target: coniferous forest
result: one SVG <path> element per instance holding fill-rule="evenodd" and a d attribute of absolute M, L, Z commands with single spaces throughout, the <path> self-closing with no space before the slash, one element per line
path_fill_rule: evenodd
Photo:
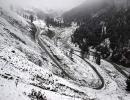
<path fill-rule="evenodd" d="M 73 36 L 72 37 L 72 42 L 73 42 L 79 45 L 83 52 L 88 52 L 88 48 L 91 46 L 92 46 L 98 50 L 100 52 L 101 52 L 103 58 L 108 58 L 113 61 L 117 63 L 119 63 L 125 66 L 129 67 L 130 63 L 130 50 L 129 52 L 130 44 L 130 32 L 129 34 L 130 28 L 130 7 L 117 7 L 113 5 L 103 4 L 101 5 L 91 9 L 90 8 L 88 12 L 86 9 L 86 13 L 82 13 L 78 15 L 74 11 L 74 9 L 72 10 L 74 13 L 71 14 L 71 11 L 65 14 L 64 15 L 65 22 L 69 24 L 69 23 L 73 21 L 76 22 L 79 26 L 79 28 L 77 28 Z M 101 46 L 101 43 L 103 43 L 105 39 L 109 39 L 110 43 L 110 46 Z M 111 57 L 110 54 L 110 53 L 112 53 Z M 104 28 L 105 26 L 105 30 L 103 30 Z M 83 10 L 85 9 L 84 7 Z"/>

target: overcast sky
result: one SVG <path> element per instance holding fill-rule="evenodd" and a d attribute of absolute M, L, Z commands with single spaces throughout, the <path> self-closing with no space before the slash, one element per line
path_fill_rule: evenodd
<path fill-rule="evenodd" d="M 88 3 L 88 5 L 91 3 L 95 3 L 105 1 L 114 1 L 112 0 L 0 0 L 1 1 L 6 2 L 8 4 L 12 3 L 13 4 L 25 6 L 30 7 L 32 6 L 38 8 L 45 10 L 43 9 L 53 9 L 58 10 L 56 9 L 61 10 L 66 10 L 64 11 L 69 10 L 79 5 L 85 1 L 88 1 L 86 3 L 86 7 Z M 116 0 L 119 1 L 126 1 L 124 0 Z"/>
<path fill-rule="evenodd" d="M 80 5 L 78 4 L 84 3 L 82 2 L 86 0 L 3 0 L 4 2 L 11 3 L 24 6 L 32 6 L 43 9 L 46 8 L 51 9 L 55 9 L 68 10 L 74 7 Z M 91 0 L 87 0 L 89 1 Z"/>

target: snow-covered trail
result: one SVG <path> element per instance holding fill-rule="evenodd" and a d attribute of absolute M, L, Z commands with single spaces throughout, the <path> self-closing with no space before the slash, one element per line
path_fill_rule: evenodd
<path fill-rule="evenodd" d="M 65 66 L 63 65 L 58 61 L 57 60 L 51 53 L 47 48 L 46 44 L 45 46 L 46 42 L 45 44 L 44 40 L 41 39 L 39 35 L 38 37 L 38 34 L 42 34 L 40 32 L 40 30 L 37 26 L 37 33 L 35 34 L 37 34 L 36 40 L 42 49 L 44 49 L 49 56 L 56 64 L 63 72 L 66 76 L 74 81 L 74 80 L 77 81 L 75 79 L 68 74 L 67 73 L 61 66 Z M 98 90 L 103 88 L 104 84 L 104 80 L 102 76 L 100 74 L 95 68 L 95 67 L 85 60 L 83 59 L 94 71 L 97 75 L 101 81 L 101 85 L 97 86 L 99 87 L 95 87 L 92 89 L 97 89 Z M 79 57 L 82 59 L 80 56 Z"/>
<path fill-rule="evenodd" d="M 67 77 L 73 80 L 74 80 L 72 77 L 67 74 L 61 66 L 64 66 L 60 64 L 51 54 L 46 48 L 48 48 L 43 44 L 45 44 L 44 41 L 42 41 L 39 37 L 38 39 L 38 43 L 42 48 L 43 49 L 44 49 L 49 56 L 55 63 L 63 72 Z"/>
<path fill-rule="evenodd" d="M 110 100 L 130 100 L 130 95 L 124 90 L 125 86 L 125 77 L 118 72 L 113 66 L 113 65 L 107 62 L 103 61 L 101 67 L 92 62 L 86 59 L 85 58 L 86 62 L 78 56 L 74 55 L 74 62 L 68 57 L 65 54 L 66 49 L 62 46 L 55 46 L 54 41 L 44 36 L 40 35 L 38 36 L 42 31 L 37 32 L 36 37 L 41 38 L 41 44 L 45 43 L 46 48 L 49 53 L 48 54 L 37 44 L 38 40 L 35 41 L 30 38 L 31 35 L 29 31 L 30 29 L 30 24 L 27 23 L 26 20 L 16 14 L 5 12 L 3 10 L 4 15 L 0 16 L 0 73 L 0 100 L 28 100 L 33 99 L 28 96 L 32 92 L 33 88 L 36 92 L 42 91 L 40 92 L 47 97 L 47 100 L 105 100 L 103 99 Z M 62 36 L 63 40 L 60 42 L 68 43 L 73 49 L 74 45 L 70 41 L 70 34 L 72 34 L 72 28 L 66 28 L 59 29 L 64 31 L 64 34 L 61 34 L 57 37 Z M 55 63 L 52 59 L 55 59 L 63 69 L 63 71 L 65 67 L 65 72 L 71 76 L 75 79 L 75 78 L 78 80 L 74 81 L 62 76 L 61 69 Z M 94 67 L 104 79 L 104 84 L 103 88 L 99 89 L 93 89 L 93 87 L 99 87 L 101 84 L 100 78 L 96 75 L 95 71 L 90 67 L 94 65 Z M 88 86 L 81 83 L 85 81 L 84 83 L 88 83 Z M 50 53 L 53 58 L 49 57 Z M 79 50 L 77 47 L 75 50 Z M 66 67 L 63 66 L 65 63 Z M 58 28 L 53 28 L 56 30 Z"/>
<path fill-rule="evenodd" d="M 78 55 L 74 54 L 77 56 L 88 64 L 89 64 L 89 65 L 95 72 L 100 79 L 102 83 L 99 87 L 94 88 L 92 89 L 101 90 L 103 87 L 104 89 L 105 81 L 103 75 L 99 74 L 101 73 L 99 72 L 98 71 L 95 67 L 95 66 L 91 64 L 92 63 L 88 61 L 84 59 L 83 59 Z M 51 54 L 46 48 L 48 48 L 43 44 L 45 44 L 43 40 L 42 39 L 38 37 L 37 39 L 38 43 L 46 52 L 50 57 L 59 67 L 61 69 L 63 70 L 61 71 L 64 71 L 65 76 L 66 74 L 70 79 L 70 75 L 69 77 L 68 75 L 64 70 L 65 69 L 62 69 L 62 67 L 60 66 L 62 66 Z M 37 30 L 38 33 L 35 34 L 41 34 L 40 31 L 39 27 L 38 29 L 37 27 L 38 32 Z M 71 77 L 71 79 L 72 79 L 72 78 Z"/>
<path fill-rule="evenodd" d="M 130 76 L 120 68 L 119 65 L 118 65 L 115 63 L 110 61 L 106 61 L 112 64 L 116 70 L 118 70 L 124 77 L 128 78 Z"/>
<path fill-rule="evenodd" d="M 45 51 L 54 62 L 63 72 L 67 77 L 73 80 L 74 80 L 72 77 L 67 74 L 61 66 L 64 66 L 58 62 L 51 54 L 47 49 L 47 48 L 44 42 L 40 37 L 38 34 L 42 34 L 39 32 L 41 32 L 39 28 L 37 26 L 36 39 L 37 42 L 39 46 L 40 44 L 40 46 L 44 51 L 45 49 Z"/>
<path fill-rule="evenodd" d="M 115 92 L 115 96 L 116 94 L 118 98 L 118 96 L 121 97 L 123 95 L 127 94 L 125 90 L 124 91 L 125 83 L 126 78 L 119 73 L 116 69 L 113 68 L 115 67 L 113 64 L 113 66 L 108 63 L 104 62 L 101 62 L 105 65 L 104 68 L 105 66 L 109 68 L 110 67 L 111 68 L 111 72 L 108 73 L 105 69 L 104 71 L 104 69 L 101 65 L 101 67 L 95 64 L 87 59 L 85 59 L 86 62 L 95 69 L 97 70 L 104 81 L 103 83 L 104 83 L 100 89 L 100 90 L 97 91 L 100 92 L 99 95 L 100 93 L 104 94 L 106 92 L 107 94 L 108 91 Z M 113 76 L 109 75 L 109 73 L 113 73 L 114 70 L 116 74 L 116 75 L 122 79 L 116 78 L 118 79 L 115 78 L 114 80 Z M 116 100 L 116 98 L 114 98 L 113 96 L 108 99 L 109 100 L 110 100 L 110 98 L 114 100 Z M 96 93 L 98 92 L 94 90 L 97 95 L 99 93 Z M 78 56 L 80 55 L 75 55 Z M 123 81 L 120 81 L 121 80 Z M 118 92 L 119 91 L 121 92 Z"/>
<path fill-rule="evenodd" d="M 99 90 L 103 88 L 105 84 L 104 85 L 104 81 L 105 81 L 103 77 L 100 73 L 95 67 L 95 65 L 94 67 L 91 63 L 84 59 L 82 59 L 82 57 L 77 54 L 76 55 L 73 51 L 73 54 L 81 59 L 87 63 L 95 72 L 100 79 L 101 81 L 101 85 L 98 87 L 92 88 L 98 90 Z M 75 59 L 74 55 L 73 58 L 74 59 Z M 78 50 L 73 50 L 76 51 Z"/>
<path fill-rule="evenodd" d="M 86 93 L 89 97 L 93 99 L 93 98 L 97 98 L 101 100 L 105 100 L 103 99 L 106 98 L 106 100 L 120 100 L 121 97 L 123 100 L 127 100 L 128 94 L 121 88 L 120 87 L 121 86 L 122 87 L 122 82 L 121 84 L 119 87 L 119 85 L 120 83 L 118 85 L 118 81 L 117 81 L 111 76 L 109 74 L 104 68 L 101 67 L 103 66 L 98 66 L 98 65 L 92 62 L 87 59 L 85 59 L 85 61 L 90 67 L 94 67 L 91 69 L 95 69 L 98 74 L 102 80 L 103 81 L 101 86 L 96 89 L 95 89 L 88 87 L 81 86 L 80 89 Z M 118 74 L 120 78 L 124 80 L 121 81 L 123 82 L 125 79 L 122 75 Z M 76 59 L 78 56 L 78 60 L 79 58 L 82 59 L 79 56 L 75 55 Z M 41 34 L 41 31 L 39 30 L 38 34 Z M 109 63 L 108 66 L 106 67 L 109 67 Z M 105 64 L 104 61 L 103 64 Z M 83 58 L 82 60 L 84 61 Z M 114 68 L 113 70 L 115 70 Z"/>

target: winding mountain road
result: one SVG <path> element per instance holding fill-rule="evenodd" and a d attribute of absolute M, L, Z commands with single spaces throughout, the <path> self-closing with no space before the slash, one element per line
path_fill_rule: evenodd
<path fill-rule="evenodd" d="M 37 26 L 37 32 L 35 36 L 36 38 L 36 40 L 42 49 L 45 50 L 45 51 L 54 62 L 63 72 L 67 77 L 73 80 L 76 80 L 74 78 L 67 74 L 67 72 L 60 66 L 63 66 L 60 62 L 56 60 L 56 59 L 47 48 L 47 45 L 46 47 L 45 43 L 40 37 L 41 32 L 39 28 Z M 104 79 L 103 78 L 96 68 L 90 63 L 86 60 L 83 59 L 88 65 L 89 63 L 89 65 L 94 71 L 97 75 L 101 81 L 101 85 L 97 87 L 92 88 L 94 89 L 99 90 L 103 88 L 104 86 Z M 80 57 L 82 59 L 78 54 L 77 56 Z M 76 55 L 76 54 L 75 53 L 75 55 Z"/>
<path fill-rule="evenodd" d="M 102 83 L 99 87 L 93 88 L 99 90 L 103 88 L 105 83 L 104 80 L 104 79 L 100 73 L 98 71 L 91 63 L 84 59 L 82 59 L 82 57 L 74 53 L 73 54 L 77 56 L 81 59 L 85 61 L 95 72 L 100 79 Z"/>
<path fill-rule="evenodd" d="M 120 66 L 115 63 L 107 60 L 106 61 L 112 64 L 116 70 L 118 70 L 124 77 L 129 78 L 129 76 L 130 75 L 126 74 L 126 72 L 125 72 L 119 67 Z"/>
<path fill-rule="evenodd" d="M 40 35 L 40 30 L 41 29 L 37 28 L 36 39 L 36 40 L 41 48 L 44 50 L 45 50 L 45 51 L 53 61 L 62 71 L 67 77 L 73 80 L 74 80 L 72 77 L 67 74 L 67 72 L 65 72 L 63 68 L 60 66 L 64 66 L 63 65 L 59 63 L 51 53 L 48 49 L 47 51 L 47 46 L 46 46 L 44 41 L 40 38 L 39 33 Z"/>

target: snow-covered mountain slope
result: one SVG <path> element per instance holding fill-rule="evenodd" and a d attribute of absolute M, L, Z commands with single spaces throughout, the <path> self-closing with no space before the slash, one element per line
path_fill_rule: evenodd
<path fill-rule="evenodd" d="M 58 70 L 60 71 L 52 60 L 46 54 L 35 42 L 30 36 L 31 34 L 29 31 L 30 25 L 21 17 L 15 13 L 6 9 L 2 8 L 2 13 L 0 16 L 0 91 L 0 100 L 10 100 L 8 99 L 17 100 L 26 100 L 30 99 L 34 97 L 38 97 L 38 91 L 39 91 L 46 96 L 47 100 L 57 100 L 63 98 L 63 100 L 70 100 L 74 98 L 77 100 L 81 100 L 81 98 L 87 96 L 84 92 L 80 90 L 80 88 L 69 82 L 68 83 L 66 79 L 63 79 L 53 74 L 54 72 L 55 74 Z M 32 93 L 32 89 L 35 89 L 36 94 L 34 96 Z"/>
<path fill-rule="evenodd" d="M 42 35 L 41 37 L 40 35 L 41 40 L 46 47 L 51 54 L 57 59 L 58 59 L 61 64 L 63 64 L 68 65 L 63 69 L 67 71 L 69 67 L 69 71 L 74 72 L 72 75 L 74 77 L 82 79 L 84 77 L 83 74 L 78 75 L 80 76 L 74 76 L 78 74 L 78 72 L 84 73 L 84 70 L 89 78 L 86 77 L 85 77 L 87 81 L 91 83 L 89 80 L 89 79 L 91 76 L 88 75 L 93 75 L 96 73 L 89 67 L 91 66 L 95 67 L 95 68 L 100 74 L 103 78 L 104 82 L 104 87 L 100 90 L 96 90 L 89 88 L 85 86 L 81 86 L 80 88 L 86 92 L 89 97 L 90 98 L 94 98 L 98 100 L 104 100 L 104 98 L 108 100 L 118 100 L 122 99 L 124 100 L 128 100 L 130 95 L 125 91 L 126 83 L 125 85 L 126 78 L 121 73 L 116 70 L 112 64 L 106 61 L 102 60 L 100 66 L 86 59 L 85 58 L 86 62 L 79 57 L 75 51 L 72 57 L 73 59 L 70 58 L 68 54 L 67 56 L 66 53 L 70 53 L 68 51 L 68 49 L 71 49 L 71 46 L 70 46 L 67 48 L 64 47 L 64 42 L 62 41 L 66 40 L 66 37 L 70 38 L 71 35 L 73 30 L 72 28 L 64 29 L 64 28 L 60 30 L 55 28 L 51 28 L 53 31 L 58 32 L 53 39 L 49 39 L 49 38 L 45 36 L 47 35 L 43 35 L 42 32 L 45 34 L 45 33 L 43 30 L 41 33 Z M 55 38 L 58 36 L 59 39 L 60 37 L 59 44 L 57 45 L 55 45 Z M 73 45 L 70 40 L 71 39 L 67 39 L 66 44 L 67 45 L 71 44 Z M 79 68 L 75 66 L 79 64 Z M 93 76 L 94 82 L 96 82 L 96 78 L 95 80 Z M 87 70 L 84 69 L 86 66 Z M 78 70 L 73 70 L 73 68 L 76 69 Z M 87 72 L 88 68 L 90 71 L 89 70 L 87 74 Z M 75 49 L 74 47 L 73 49 Z M 78 47 L 77 48 L 78 50 Z M 87 62 L 89 63 L 86 63 Z M 77 82 L 78 84 L 78 81 Z M 81 83 L 82 85 L 82 82 Z"/>
<path fill-rule="evenodd" d="M 37 30 L 37 37 L 41 42 L 41 43 L 45 48 L 42 47 L 39 42 L 34 40 L 31 38 L 30 27 L 31 25 L 25 19 L 13 12 L 6 8 L 1 7 L 0 20 L 0 100 L 41 100 L 39 99 L 48 100 L 104 100 L 104 98 L 107 100 L 130 100 L 130 94 L 126 93 L 125 89 L 125 82 L 126 78 L 121 75 L 109 62 L 103 61 L 101 66 L 99 66 L 86 59 L 84 60 L 79 57 L 73 54 L 72 59 L 66 54 L 70 48 L 70 47 L 74 49 L 79 50 L 79 48 L 74 46 L 70 41 L 70 37 L 73 32 L 74 28 L 64 28 L 60 30 L 56 28 L 52 28 L 56 32 L 60 32 L 52 39 L 49 38 L 41 33 L 45 32 L 44 23 L 40 24 L 42 22 L 35 22 L 36 25 L 42 29 L 38 32 Z M 104 87 L 98 89 L 92 89 L 100 86 L 102 81 L 96 73 L 91 66 L 95 67 L 102 76 L 104 81 Z M 59 37 L 62 38 L 61 39 L 56 47 L 55 43 L 55 38 Z M 65 45 L 69 45 L 67 49 Z M 67 75 L 65 77 L 64 71 Z"/>
<path fill-rule="evenodd" d="M 68 57 L 64 54 L 64 52 L 51 43 L 51 40 L 50 43 L 48 39 L 49 38 L 42 36 L 42 41 L 45 41 L 42 43 L 45 43 L 46 47 L 55 58 L 59 60 L 58 61 L 61 63 L 60 67 L 61 65 L 63 69 L 68 75 L 71 79 L 76 81 L 76 82 L 80 84 L 84 84 L 86 86 L 90 86 L 97 85 L 97 87 L 100 83 L 100 79 L 98 79 L 98 78 L 93 70 L 90 68 L 88 64 L 87 64 L 83 61 L 81 60 L 83 59 L 78 59 L 78 58 L 73 61 Z"/>

